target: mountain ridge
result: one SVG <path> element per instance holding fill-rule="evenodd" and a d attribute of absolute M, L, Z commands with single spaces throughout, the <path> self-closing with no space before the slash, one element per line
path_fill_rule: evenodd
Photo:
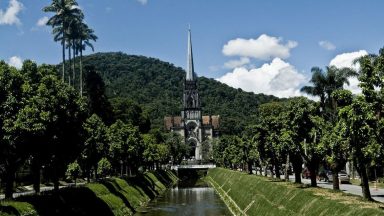
<path fill-rule="evenodd" d="M 102 77 L 106 85 L 106 93 L 109 98 L 122 97 L 128 98 L 142 106 L 143 110 L 149 115 L 153 128 L 162 128 L 164 116 L 174 115 L 175 116 L 179 115 L 182 107 L 183 83 L 185 75 L 185 71 L 181 67 L 177 67 L 172 64 L 155 58 L 135 55 L 130 55 L 120 52 L 108 52 L 104 53 L 97 53 L 82 57 L 84 66 L 93 66 Z M 211 78 L 202 77 L 198 77 L 198 86 L 203 111 L 203 115 L 221 115 L 221 128 L 224 133 L 229 134 L 239 134 L 256 113 L 257 106 L 263 103 L 282 100 L 274 96 L 246 92 L 240 89 L 236 89 Z"/>

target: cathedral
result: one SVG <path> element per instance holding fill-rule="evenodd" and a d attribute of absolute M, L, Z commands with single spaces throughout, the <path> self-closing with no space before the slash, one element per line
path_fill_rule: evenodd
<path fill-rule="evenodd" d="M 219 121 L 219 116 L 202 116 L 202 111 L 197 82 L 197 77 L 194 71 L 193 55 L 192 50 L 191 32 L 189 28 L 188 35 L 188 53 L 186 75 L 184 82 L 183 99 L 183 107 L 181 112 L 181 116 L 169 116 L 164 118 L 165 129 L 179 134 L 185 139 L 185 143 L 191 147 L 191 150 L 188 159 L 202 160 L 202 143 L 207 140 L 210 140 L 218 135 Z M 212 145 L 208 148 L 212 151 Z"/>

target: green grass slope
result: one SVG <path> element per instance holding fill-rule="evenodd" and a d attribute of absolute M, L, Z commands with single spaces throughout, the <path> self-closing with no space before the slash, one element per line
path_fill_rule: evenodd
<path fill-rule="evenodd" d="M 228 170 L 220 168 L 209 170 L 207 178 L 215 188 L 236 215 L 272 215 L 276 216 L 297 215 L 315 216 L 322 215 L 348 215 L 365 216 L 384 215 L 384 212 L 381 205 L 376 203 L 362 201 L 361 197 L 347 195 L 340 192 L 333 192 L 329 190 L 318 188 L 304 188 L 291 183 L 281 182 L 274 182 L 266 178 Z"/>
<path fill-rule="evenodd" d="M 38 196 L 30 196 L 22 197 L 14 201 L 4 201 L 0 202 L 0 216 L 18 215 L 29 216 L 59 216 L 69 215 L 73 216 L 80 215 L 93 215 L 114 216 L 133 215 L 137 208 L 146 204 L 151 199 L 164 192 L 167 188 L 176 183 L 178 179 L 171 171 L 161 171 L 148 172 L 143 175 L 128 179 L 112 178 L 106 179 L 100 182 L 87 184 L 79 187 L 67 188 L 61 189 L 58 193 L 48 192 Z"/>

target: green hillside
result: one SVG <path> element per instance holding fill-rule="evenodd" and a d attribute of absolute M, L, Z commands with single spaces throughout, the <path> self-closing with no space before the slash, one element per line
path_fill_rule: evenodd
<path fill-rule="evenodd" d="M 150 116 L 152 127 L 163 127 L 163 117 L 167 115 L 179 115 L 182 103 L 183 81 L 186 72 L 181 68 L 154 58 L 124 54 L 120 52 L 113 53 L 98 53 L 84 57 L 84 65 L 89 65 L 94 66 L 101 75 L 105 82 L 107 89 L 107 94 L 109 98 L 120 97 L 127 97 L 131 99 L 142 106 L 143 110 Z M 212 114 L 221 116 L 222 131 L 225 133 L 237 133 L 241 131 L 243 126 L 255 115 L 257 105 L 274 100 L 279 100 L 275 97 L 262 94 L 254 94 L 230 87 L 215 80 L 203 77 L 199 77 L 198 83 L 201 97 L 204 115 Z"/>

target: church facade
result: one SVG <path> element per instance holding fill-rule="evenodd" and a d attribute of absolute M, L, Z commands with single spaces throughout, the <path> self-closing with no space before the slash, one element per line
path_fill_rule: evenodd
<path fill-rule="evenodd" d="M 189 159 L 202 160 L 203 158 L 203 147 L 202 145 L 204 141 L 213 139 L 213 138 L 218 136 L 218 131 L 220 122 L 220 118 L 218 115 L 208 116 L 203 116 L 197 82 L 197 77 L 194 71 L 193 55 L 192 50 L 191 32 L 189 29 L 188 34 L 188 57 L 186 75 L 184 82 L 183 99 L 183 107 L 180 116 L 168 116 L 164 118 L 165 130 L 180 134 L 184 139 L 185 143 L 190 146 L 191 152 L 190 150 Z M 211 151 L 213 146 L 208 146 Z"/>

